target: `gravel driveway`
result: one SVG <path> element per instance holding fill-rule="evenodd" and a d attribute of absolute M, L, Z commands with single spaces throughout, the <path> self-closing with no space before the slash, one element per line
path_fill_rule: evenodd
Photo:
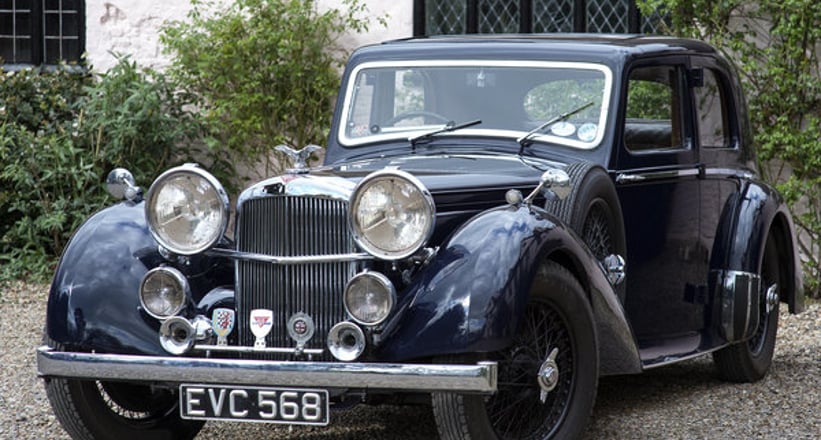
<path fill-rule="evenodd" d="M 790 316 L 782 312 L 775 361 L 769 375 L 760 383 L 740 385 L 724 383 L 716 379 L 709 356 L 635 376 L 602 378 L 596 405 L 586 439 L 821 439 L 821 306 L 813 303 L 802 315 Z M 2 290 L 0 301 L 0 363 L 2 370 L 0 381 L 0 439 L 68 439 L 53 416 L 40 381 L 36 376 L 34 351 L 40 342 L 45 313 L 46 286 L 18 284 Z M 208 424 L 197 439 L 255 438 L 292 439 L 426 439 L 435 437 L 435 427 L 429 409 L 422 407 L 362 407 L 332 414 L 332 426 L 323 429 L 277 427 L 253 424 Z"/>

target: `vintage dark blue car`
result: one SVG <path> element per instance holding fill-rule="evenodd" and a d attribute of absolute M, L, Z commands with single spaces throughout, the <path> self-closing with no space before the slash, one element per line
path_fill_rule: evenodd
<path fill-rule="evenodd" d="M 803 309 L 803 288 L 792 220 L 779 193 L 756 177 L 752 136 L 738 79 L 729 63 L 706 43 L 679 39 L 635 36 L 463 36 L 396 41 L 356 50 L 344 73 L 323 166 L 308 169 L 304 157 L 316 148 L 278 148 L 294 159 L 293 169 L 244 189 L 233 209 L 221 184 L 203 168 L 190 164 L 167 170 L 143 193 L 125 169 L 109 174 L 109 192 L 126 200 L 96 213 L 77 231 L 61 259 L 50 290 L 44 346 L 37 353 L 38 367 L 57 418 L 74 438 L 193 438 L 206 419 L 325 425 L 336 422 L 332 410 L 360 403 L 429 403 L 443 438 L 563 439 L 581 436 L 590 415 L 600 375 L 633 374 L 711 352 L 720 376 L 737 382 L 759 381 L 771 366 L 781 302 L 795 313 Z"/>

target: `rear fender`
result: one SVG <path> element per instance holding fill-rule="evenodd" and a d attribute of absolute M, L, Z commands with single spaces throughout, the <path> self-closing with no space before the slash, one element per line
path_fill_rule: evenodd
<path fill-rule="evenodd" d="M 140 282 L 147 271 L 162 264 L 170 264 L 158 253 L 158 245 L 151 236 L 146 225 L 143 203 L 123 202 L 100 211 L 92 216 L 74 233 L 61 258 L 52 281 L 48 302 L 46 326 L 50 339 L 73 349 L 85 351 L 94 350 L 111 353 L 168 355 L 160 346 L 158 336 L 159 322 L 142 311 L 138 295 Z M 231 266 L 217 260 L 208 258 L 191 258 L 184 264 L 173 265 L 187 276 L 195 303 L 216 285 L 231 284 Z M 196 312 L 196 304 L 192 304 L 190 312 Z"/>
<path fill-rule="evenodd" d="M 711 259 L 711 269 L 712 273 L 733 271 L 757 274 L 763 257 L 769 234 L 774 234 L 778 250 L 781 274 L 784 286 L 779 286 L 780 300 L 788 304 L 790 313 L 798 313 L 804 310 L 804 297 L 802 271 L 798 253 L 794 246 L 796 236 L 793 222 L 787 206 L 775 189 L 755 182 L 749 182 L 742 186 L 741 190 L 729 198 L 724 208 Z"/>
<path fill-rule="evenodd" d="M 394 361 L 451 354 L 497 351 L 508 346 L 517 329 L 538 265 L 546 259 L 553 259 L 566 266 L 575 274 L 590 296 L 598 333 L 602 374 L 639 372 L 641 367 L 635 341 L 620 304 L 601 267 L 577 236 L 551 216 L 526 207 L 505 206 L 484 212 L 467 222 L 444 244 L 431 264 L 419 274 L 419 280 L 403 293 L 398 305 L 398 310 L 386 324 L 377 352 L 379 359 Z"/>

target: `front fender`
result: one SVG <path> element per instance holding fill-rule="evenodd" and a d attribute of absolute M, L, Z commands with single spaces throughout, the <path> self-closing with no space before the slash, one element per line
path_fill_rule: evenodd
<path fill-rule="evenodd" d="M 46 327 L 51 340 L 81 351 L 94 350 L 111 353 L 142 354 L 167 354 L 160 346 L 158 338 L 159 322 L 141 310 L 138 294 L 140 282 L 147 271 L 162 264 L 170 264 L 158 253 L 158 245 L 148 231 L 142 203 L 123 202 L 100 211 L 92 216 L 74 233 L 61 258 L 52 281 L 47 308 Z M 175 266 L 188 277 L 195 301 L 211 288 L 224 283 L 230 284 L 230 269 L 211 259 L 197 258 Z"/>
<path fill-rule="evenodd" d="M 530 208 L 505 206 L 484 212 L 467 222 L 444 244 L 434 260 L 419 276 L 419 280 L 404 293 L 398 305 L 398 311 L 386 324 L 377 353 L 380 359 L 395 361 L 450 354 L 497 351 L 507 346 L 514 335 L 528 299 L 528 293 L 539 264 L 547 258 L 553 258 L 569 267 L 590 294 L 602 356 L 603 374 L 640 372 L 640 362 L 634 339 L 620 304 L 600 265 L 576 236 L 551 215 L 534 212 Z"/>

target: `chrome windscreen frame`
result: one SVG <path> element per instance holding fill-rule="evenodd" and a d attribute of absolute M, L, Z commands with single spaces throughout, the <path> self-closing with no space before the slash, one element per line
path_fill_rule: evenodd
<path fill-rule="evenodd" d="M 601 107 L 597 123 L 598 129 L 595 137 L 589 142 L 577 141 L 545 133 L 533 137 L 533 141 L 554 143 L 585 150 L 593 149 L 599 146 L 608 130 L 607 123 L 609 116 L 613 85 L 613 74 L 610 68 L 603 64 L 583 62 L 524 60 L 489 60 L 485 59 L 467 60 L 453 60 L 434 59 L 430 60 L 408 60 L 364 62 L 354 67 L 348 77 L 341 114 L 345 121 L 340 121 L 337 134 L 340 144 L 347 147 L 354 147 L 393 140 L 407 139 L 409 135 L 426 131 L 438 127 L 426 125 L 413 130 L 391 132 L 360 138 L 348 136 L 346 130 L 347 122 L 352 111 L 358 75 L 362 70 L 378 68 L 447 67 L 506 67 L 572 69 L 590 70 L 601 72 L 604 78 Z M 510 138 L 515 139 L 521 136 L 525 132 L 516 130 L 471 128 L 458 130 L 458 136 L 473 136 Z M 444 133 L 445 137 L 452 134 Z"/>

